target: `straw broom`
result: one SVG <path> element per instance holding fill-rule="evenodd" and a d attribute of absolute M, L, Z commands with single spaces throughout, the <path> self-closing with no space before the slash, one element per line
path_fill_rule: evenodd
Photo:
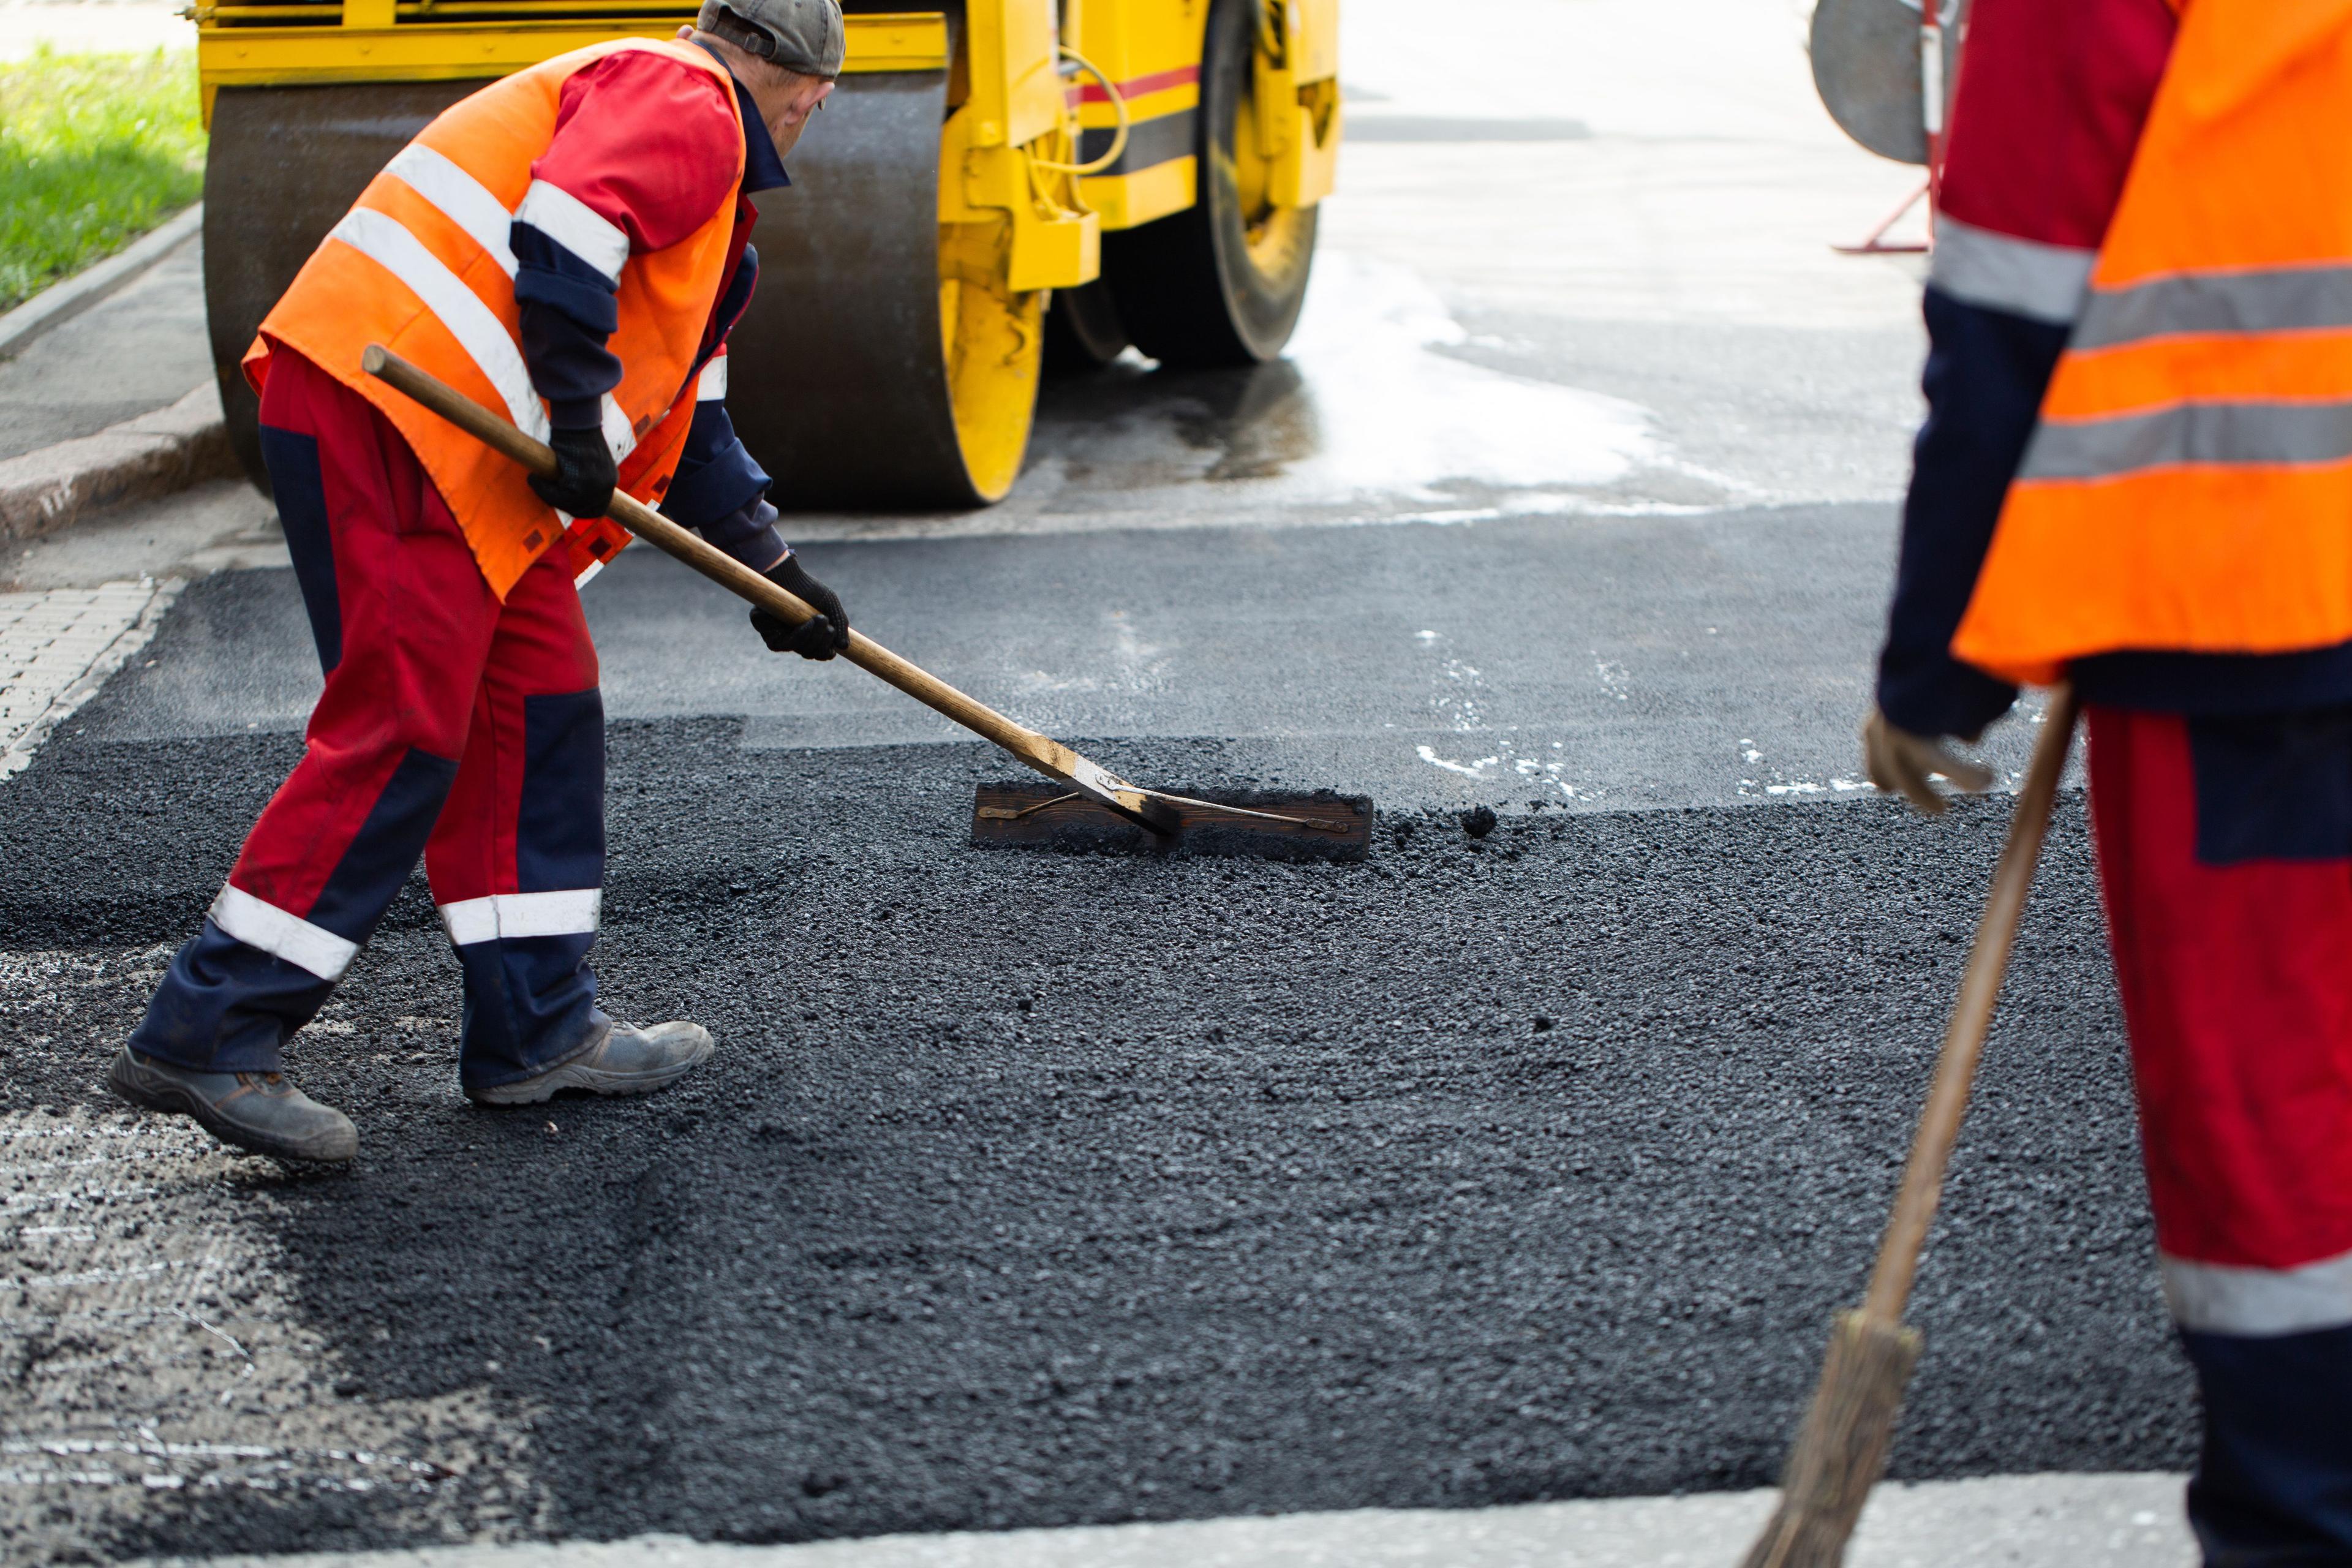
<path fill-rule="evenodd" d="M 1837 1568 L 1870 1491 L 1883 1473 L 1905 1392 L 1922 1349 L 1920 1335 L 1901 1321 L 1981 1055 L 2075 727 L 2077 704 L 2070 686 L 2054 690 L 1996 868 L 1898 1194 L 1863 1304 L 1835 1320 L 1815 1397 L 1789 1457 L 1776 1512 L 1744 1560 L 1743 1568 Z"/>

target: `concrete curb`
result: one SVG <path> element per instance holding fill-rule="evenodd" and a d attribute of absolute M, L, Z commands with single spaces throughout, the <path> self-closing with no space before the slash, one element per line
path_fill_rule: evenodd
<path fill-rule="evenodd" d="M 120 252 L 54 285 L 0 317 L 0 360 L 15 355 L 42 333 L 106 299 L 200 231 L 204 208 L 200 202 L 173 217 Z"/>
<path fill-rule="evenodd" d="M 91 436 L 62 442 L 0 462 L 0 540 L 29 540 L 68 526 L 94 510 L 176 491 L 205 479 L 234 476 L 239 468 L 226 435 L 216 384 L 207 382 L 168 406 L 112 426 Z"/>

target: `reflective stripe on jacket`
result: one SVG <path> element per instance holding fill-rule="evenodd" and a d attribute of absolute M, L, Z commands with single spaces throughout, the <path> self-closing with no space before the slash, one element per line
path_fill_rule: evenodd
<path fill-rule="evenodd" d="M 380 342 L 544 439 L 550 424 L 520 351 L 509 225 L 526 219 L 617 280 L 617 323 L 608 345 L 624 368 L 622 383 L 604 399 L 604 431 L 619 466 L 620 488 L 643 501 L 657 501 L 675 468 L 696 405 L 690 374 L 728 266 L 736 205 L 733 188 L 693 234 L 659 250 L 633 254 L 627 235 L 563 190 L 531 178 L 531 165 L 550 146 L 564 80 L 591 63 L 624 49 L 654 49 L 718 77 L 736 101 L 723 66 L 699 48 L 673 42 L 625 38 L 572 51 L 488 86 L 440 114 L 373 179 L 265 320 L 245 363 L 249 380 L 261 385 L 273 342 L 293 348 L 378 406 L 413 447 L 459 522 L 492 590 L 502 595 L 562 532 L 565 521 L 536 498 L 518 468 L 362 371 L 361 353 Z M 583 568 L 610 553 L 617 528 L 582 525 Z M 741 181 L 742 142 L 739 122 L 733 185 Z"/>
<path fill-rule="evenodd" d="M 2352 642 L 2352 1 L 2191 0 L 2066 353 L 2054 375 L 1951 650 L 1965 661 L 2011 680 L 2050 682 L 2071 659 L 2131 649 L 2273 655 Z"/>

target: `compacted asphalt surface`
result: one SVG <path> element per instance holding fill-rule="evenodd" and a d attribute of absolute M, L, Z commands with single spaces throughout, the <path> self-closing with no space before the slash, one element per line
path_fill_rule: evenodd
<path fill-rule="evenodd" d="M 747 748 L 738 717 L 615 721 L 604 988 L 625 1017 L 697 1016 L 723 1041 L 709 1068 L 660 1099 L 488 1111 L 466 1105 L 451 1080 L 457 971 L 415 884 L 291 1062 L 304 1086 L 357 1117 L 364 1155 L 349 1174 L 279 1174 L 261 1161 L 192 1201 L 231 1216 L 313 1350 L 301 1417 L 321 1430 L 465 1397 L 504 1458 L 444 1468 L 422 1428 L 386 1428 L 437 1468 L 408 1488 L 185 1486 L 72 1526 L 120 1551 L 382 1544 L 487 1530 L 755 1539 L 1738 1488 L 1770 1480 L 1832 1310 L 1857 1293 L 2005 815 L 1995 799 L 1928 825 L 1874 797 L 1616 812 L 1495 795 L 1498 825 L 1475 838 L 1449 805 L 1386 801 L 1367 864 L 1306 866 L 971 848 L 971 787 L 1009 769 L 976 744 Z M 1901 1476 L 2181 1467 L 2190 1396 L 2156 1296 L 2118 1020 L 2105 972 L 2079 795 L 2064 802 L 1916 1310 L 1930 1344 L 1895 1468 Z M 152 647 L 16 781 L 0 825 L 0 949 L 70 955 L 63 978 L 15 988 L 8 1088 L 11 1112 L 103 1115 L 98 1068 L 225 875 L 244 826 L 298 753 L 288 732 L 128 738 L 285 592 L 284 574 L 240 573 L 193 586 Z M 1210 789 L 1265 781 L 1265 745 L 1142 737 L 1101 742 L 1103 760 L 1133 774 Z M 79 1415 L 107 1415 L 105 1377 L 83 1384 Z"/>

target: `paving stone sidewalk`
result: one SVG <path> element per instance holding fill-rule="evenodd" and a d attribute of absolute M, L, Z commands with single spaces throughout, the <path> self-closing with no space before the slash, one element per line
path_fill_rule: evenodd
<path fill-rule="evenodd" d="M 183 584 L 176 579 L 160 584 L 151 580 L 29 593 L 0 594 L 0 780 L 27 766 L 39 742 L 99 688 L 107 676 L 146 643 L 155 623 Z"/>

